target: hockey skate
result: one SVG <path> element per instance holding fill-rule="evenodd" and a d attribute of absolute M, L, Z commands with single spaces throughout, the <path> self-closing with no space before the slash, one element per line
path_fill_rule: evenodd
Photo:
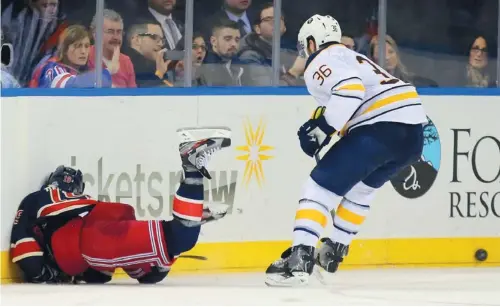
<path fill-rule="evenodd" d="M 231 145 L 231 141 L 230 136 L 231 132 L 229 128 L 221 127 L 202 127 L 198 128 L 184 128 L 177 131 L 181 139 L 179 147 L 182 163 L 183 171 L 191 171 L 198 170 L 205 178 L 212 179 L 206 168 L 208 163 L 214 154 L 216 152 Z"/>
<path fill-rule="evenodd" d="M 335 273 L 337 271 L 340 264 L 348 253 L 349 248 L 350 247 L 337 242 L 333 242 L 330 238 L 322 238 L 320 241 L 320 247 L 316 251 L 315 256 L 315 264 L 314 273 L 321 283 L 325 284 L 329 284 L 332 282 L 332 278 L 331 274 Z"/>
<path fill-rule="evenodd" d="M 281 258 L 274 262 L 267 268 L 265 284 L 269 286 L 286 287 L 308 285 L 309 277 L 312 274 L 314 265 L 314 247 L 311 246 L 299 245 L 287 249 L 281 256 Z"/>
<path fill-rule="evenodd" d="M 231 141 L 230 136 L 231 132 L 228 128 L 222 127 L 197 127 L 195 128 L 184 128 L 177 131 L 181 139 L 179 150 L 182 163 L 182 167 L 184 171 L 183 180 L 191 180 L 194 182 L 198 180 L 201 185 L 203 180 L 195 179 L 185 178 L 187 172 L 198 172 L 208 179 L 212 179 L 207 169 L 207 165 L 215 153 L 222 149 L 231 146 Z M 180 219 L 183 224 L 189 227 L 199 226 L 211 222 L 216 221 L 224 217 L 227 213 L 229 206 L 224 204 L 214 203 L 204 203 L 203 212 L 201 221 L 192 221 Z"/>

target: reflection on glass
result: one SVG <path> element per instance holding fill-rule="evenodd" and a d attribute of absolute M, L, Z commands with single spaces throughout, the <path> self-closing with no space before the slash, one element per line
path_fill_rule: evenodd
<path fill-rule="evenodd" d="M 67 19 L 65 13 L 60 10 L 61 6 L 58 0 L 33 0 L 29 1 L 11 1 L 6 4 L 2 3 L 2 14 L 1 18 L 2 36 L 2 42 L 9 43 L 12 45 L 12 51 L 7 48 L 2 48 L 2 63 L 6 67 L 2 67 L 2 71 L 9 74 L 18 81 L 23 87 L 27 86 L 36 67 L 45 61 L 55 53 L 59 37 L 63 31 L 67 26 Z"/>
<path fill-rule="evenodd" d="M 405 70 L 404 74 L 409 81 L 420 87 L 430 86 L 449 87 L 491 87 L 496 86 L 496 68 L 497 48 L 496 43 L 498 19 L 498 1 L 433 0 L 405 1 L 387 0 L 387 32 L 388 36 L 387 45 L 394 50 L 398 63 L 404 63 Z M 388 65 L 391 58 L 391 54 L 386 54 Z"/>

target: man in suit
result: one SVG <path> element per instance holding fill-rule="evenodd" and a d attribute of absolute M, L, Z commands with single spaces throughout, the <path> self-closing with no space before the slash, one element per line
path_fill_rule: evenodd
<path fill-rule="evenodd" d="M 150 23 L 146 21 L 137 21 L 138 23 L 131 26 L 127 32 L 127 41 L 128 45 L 126 51 L 127 54 L 131 59 L 135 69 L 136 79 L 138 87 L 159 87 L 172 86 L 167 77 L 167 72 L 170 61 L 164 59 L 162 50 L 165 41 L 161 27 L 155 23 Z"/>
<path fill-rule="evenodd" d="M 252 3 L 252 0 L 224 0 L 222 8 L 217 12 L 210 18 L 204 22 L 203 29 L 207 38 L 211 36 L 211 33 L 205 31 L 210 31 L 213 27 L 215 25 L 229 21 L 232 21 L 238 24 L 238 27 L 240 31 L 241 37 L 253 32 L 252 21 L 254 17 L 254 14 L 250 12 L 250 7 Z"/>
<path fill-rule="evenodd" d="M 160 25 L 164 35 L 165 41 L 165 47 L 169 50 L 175 50 L 182 38 L 183 38 L 184 28 L 183 24 L 174 18 L 173 17 L 172 13 L 176 6 L 177 0 L 148 0 L 148 8 L 142 12 L 139 16 L 133 19 L 147 20 L 147 21 Z M 132 20 L 132 24 L 136 23 Z"/>

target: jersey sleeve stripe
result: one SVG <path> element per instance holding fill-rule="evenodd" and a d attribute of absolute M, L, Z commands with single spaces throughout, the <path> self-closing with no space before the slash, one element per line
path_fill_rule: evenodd
<path fill-rule="evenodd" d="M 350 84 L 342 86 L 337 89 L 338 91 L 345 90 L 352 90 L 361 91 L 365 91 L 365 87 L 361 84 Z"/>
<path fill-rule="evenodd" d="M 35 242 L 37 241 L 33 238 L 29 237 L 25 238 L 24 238 L 17 241 L 16 242 L 11 244 L 11 248 L 13 248 L 23 243 L 31 242 Z"/>
<path fill-rule="evenodd" d="M 61 74 L 55 77 L 51 84 L 51 87 L 54 88 L 64 88 L 64 87 L 66 83 L 72 76 L 70 73 L 63 73 L 65 74 Z"/>
<path fill-rule="evenodd" d="M 39 251 L 41 252 L 29 252 L 22 254 L 21 254 L 17 256 L 12 258 L 12 262 L 14 263 L 19 262 L 19 261 L 29 257 L 39 257 L 43 256 L 43 252 Z"/>
<path fill-rule="evenodd" d="M 55 203 L 61 202 L 62 200 L 60 196 L 59 189 L 50 187 L 50 194 L 52 202 Z"/>
<path fill-rule="evenodd" d="M 38 217 L 59 215 L 58 214 L 72 210 L 82 208 L 88 206 L 95 205 L 96 201 L 87 199 L 81 199 L 79 200 L 69 201 L 52 204 L 42 207 L 38 212 Z"/>
<path fill-rule="evenodd" d="M 13 262 L 17 262 L 28 257 L 39 256 L 43 256 L 43 252 L 37 242 L 32 238 L 26 238 L 18 241 L 14 244 L 11 245 L 11 256 Z"/>

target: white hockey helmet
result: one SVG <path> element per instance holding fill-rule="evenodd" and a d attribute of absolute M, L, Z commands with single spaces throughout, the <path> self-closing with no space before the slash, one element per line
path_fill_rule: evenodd
<path fill-rule="evenodd" d="M 342 34 L 340 26 L 336 19 L 329 15 L 323 16 L 316 14 L 310 18 L 304 23 L 299 32 L 298 37 L 299 48 L 304 52 L 305 56 L 310 56 L 307 50 L 308 44 L 308 39 L 313 38 L 318 48 L 322 45 L 329 42 L 340 42 Z"/>

